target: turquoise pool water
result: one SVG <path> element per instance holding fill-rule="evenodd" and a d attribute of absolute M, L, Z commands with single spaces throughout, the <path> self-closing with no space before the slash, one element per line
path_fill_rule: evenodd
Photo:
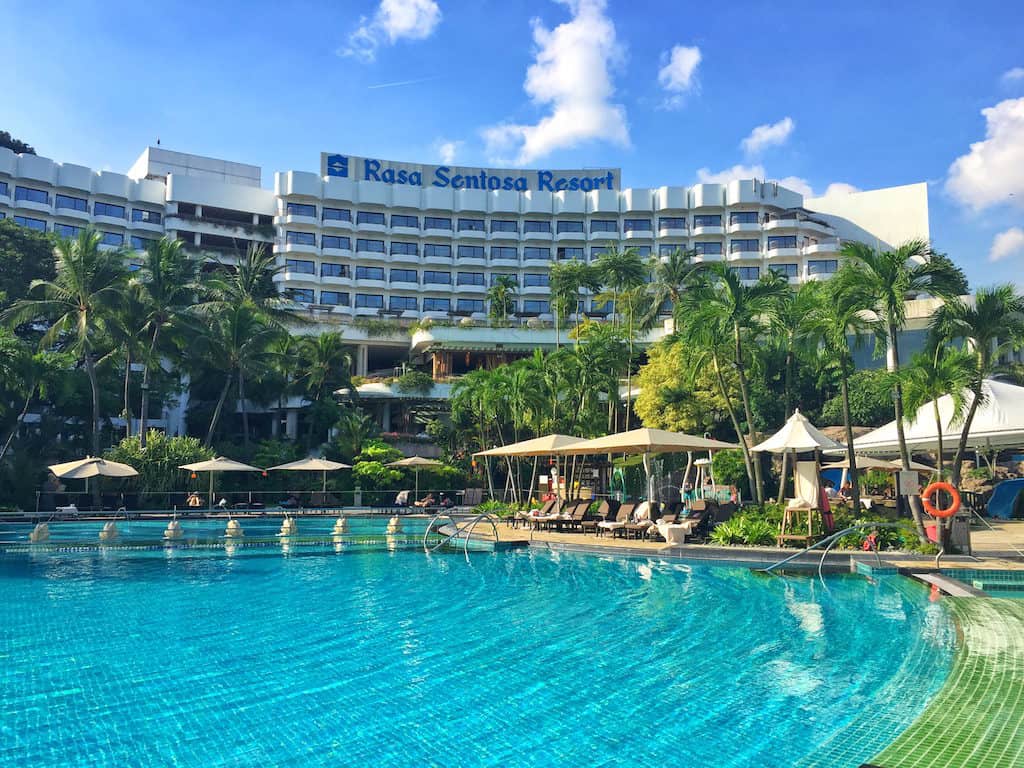
<path fill-rule="evenodd" d="M 228 556 L 218 550 L 10 554 L 0 556 L 0 766 L 450 766 L 653 765 L 726 766 L 859 765 L 910 723 L 943 681 L 949 668 L 953 633 L 945 611 L 907 581 L 841 576 L 827 578 L 754 576 L 747 569 L 527 551 L 429 556 L 413 550 L 335 554 L 330 548 L 297 554 L 253 547 Z"/>

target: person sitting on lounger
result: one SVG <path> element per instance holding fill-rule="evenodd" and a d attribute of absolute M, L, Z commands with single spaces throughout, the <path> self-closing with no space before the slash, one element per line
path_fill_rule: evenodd
<path fill-rule="evenodd" d="M 434 506 L 437 502 L 433 494 L 428 492 L 427 496 L 422 499 L 415 501 L 413 504 L 418 507 L 427 507 Z"/>
<path fill-rule="evenodd" d="M 201 498 L 197 492 L 193 491 L 187 498 L 186 503 L 187 507 L 192 508 L 197 508 L 202 506 L 202 502 Z"/>

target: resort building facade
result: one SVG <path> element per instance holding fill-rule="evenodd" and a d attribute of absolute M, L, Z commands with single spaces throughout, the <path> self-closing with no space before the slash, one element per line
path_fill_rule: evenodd
<path fill-rule="evenodd" d="M 358 350 L 356 370 L 359 375 L 388 374 L 410 359 L 442 381 L 472 368 L 556 345 L 549 285 L 550 265 L 565 260 L 593 261 L 610 248 L 631 248 L 646 257 L 660 257 L 677 249 L 694 250 L 697 260 L 724 262 L 750 282 L 772 269 L 794 283 L 828 278 L 838 269 L 842 242 L 856 239 L 881 247 L 929 235 L 926 184 L 807 199 L 775 182 L 750 179 L 687 186 L 623 187 L 620 169 L 528 170 L 422 165 L 323 152 L 318 172 L 288 171 L 274 173 L 273 189 L 264 188 L 260 167 L 155 148 L 147 148 L 126 175 L 0 150 L 0 215 L 20 225 L 70 238 L 88 224 L 102 232 L 104 247 L 140 250 L 164 235 L 180 241 L 200 258 L 229 265 L 253 243 L 272 249 L 282 270 L 274 279 L 296 312 L 313 321 L 296 330 L 307 334 L 335 328 Z M 505 276 L 517 285 L 510 328 L 488 324 L 488 288 Z M 585 292 L 577 311 L 599 321 L 615 311 Z M 367 319 L 392 321 L 393 333 L 381 322 L 368 334 Z M 399 326 L 420 324 L 412 337 Z"/>

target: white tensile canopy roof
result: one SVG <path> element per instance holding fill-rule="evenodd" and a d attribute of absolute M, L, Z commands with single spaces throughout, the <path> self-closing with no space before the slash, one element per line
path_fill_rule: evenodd
<path fill-rule="evenodd" d="M 845 446 L 830 438 L 825 435 L 796 409 L 782 428 L 769 438 L 752 448 L 752 451 L 776 453 L 814 451 L 812 450 L 835 451 L 845 450 Z"/>
<path fill-rule="evenodd" d="M 969 435 L 968 447 L 976 448 L 1024 445 L 1024 387 L 986 378 L 983 384 L 983 401 L 975 415 Z M 935 450 L 939 444 L 933 405 L 929 402 L 917 410 L 914 420 L 905 422 L 906 443 L 911 450 Z M 893 421 L 856 439 L 854 443 L 857 452 L 884 454 L 894 453 L 899 450 L 896 422 Z M 944 448 L 953 449 L 959 439 L 962 422 L 954 419 L 953 396 L 945 395 L 937 400 L 941 424 Z M 973 393 L 965 392 L 968 408 L 973 399 Z"/>

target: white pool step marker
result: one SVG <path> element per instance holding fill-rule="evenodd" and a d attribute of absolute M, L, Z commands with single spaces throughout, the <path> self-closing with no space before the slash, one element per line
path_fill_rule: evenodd
<path fill-rule="evenodd" d="M 49 540 L 50 534 L 47 522 L 39 522 L 29 534 L 29 541 L 32 543 L 41 543 Z"/>
<path fill-rule="evenodd" d="M 105 523 L 99 534 L 100 541 L 114 541 L 118 539 L 119 533 L 115 522 L 111 520 Z"/>
<path fill-rule="evenodd" d="M 237 520 L 232 519 L 228 521 L 225 531 L 225 536 L 231 538 L 239 538 L 244 536 L 244 531 Z"/>
<path fill-rule="evenodd" d="M 179 521 L 175 520 L 171 520 L 168 525 L 163 534 L 165 539 L 173 540 L 182 538 L 183 532 Z"/>
<path fill-rule="evenodd" d="M 336 519 L 331 532 L 333 536 L 339 536 L 347 534 L 349 532 L 349 528 L 347 518 L 341 516 Z"/>
<path fill-rule="evenodd" d="M 297 523 L 293 518 L 285 517 L 282 523 L 278 536 L 283 537 L 288 537 L 297 535 L 298 532 Z"/>
<path fill-rule="evenodd" d="M 398 516 L 394 516 L 388 521 L 387 532 L 388 535 L 393 535 L 403 532 L 402 520 Z"/>

